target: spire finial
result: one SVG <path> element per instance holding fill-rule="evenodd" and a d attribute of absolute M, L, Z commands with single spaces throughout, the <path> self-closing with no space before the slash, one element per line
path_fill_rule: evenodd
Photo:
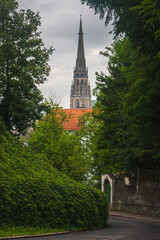
<path fill-rule="evenodd" d="M 80 13 L 80 24 L 79 33 L 82 33 L 83 35 L 82 28 L 82 15 Z"/>
<path fill-rule="evenodd" d="M 84 69 L 85 72 L 86 70 L 85 61 L 84 46 L 83 41 L 83 37 L 82 22 L 82 15 L 80 15 L 80 20 L 79 31 L 78 35 L 79 35 L 78 45 L 77 58 L 76 65 L 76 69 Z"/>

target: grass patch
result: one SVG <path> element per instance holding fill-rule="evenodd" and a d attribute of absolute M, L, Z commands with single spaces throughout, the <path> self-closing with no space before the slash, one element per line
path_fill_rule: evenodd
<path fill-rule="evenodd" d="M 53 233 L 64 232 L 67 230 L 65 229 L 56 229 L 48 227 L 28 227 L 20 226 L 16 226 L 8 227 L 10 226 L 6 226 L 1 229 L 0 230 L 0 237 L 9 237 L 18 236 L 31 235 L 42 234 Z"/>

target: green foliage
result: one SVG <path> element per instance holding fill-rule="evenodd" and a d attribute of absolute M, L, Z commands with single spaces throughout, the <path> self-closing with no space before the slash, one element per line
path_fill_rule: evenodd
<path fill-rule="evenodd" d="M 132 171 L 138 167 L 147 168 L 154 170 L 160 169 L 159 149 L 160 143 L 160 118 L 159 118 L 160 104 L 159 97 L 160 83 L 159 79 L 160 73 L 159 63 L 160 47 L 159 29 L 160 23 L 160 4 L 158 0 L 140 0 L 131 1 L 121 0 L 117 1 L 113 0 L 81 0 L 82 4 L 86 3 L 89 7 L 93 8 L 96 14 L 100 14 L 100 18 L 105 20 L 106 25 L 113 20 L 113 30 L 115 41 L 113 45 L 113 49 L 107 47 L 103 55 L 109 58 L 108 67 L 109 75 L 101 74 L 97 74 L 97 86 L 96 90 L 97 100 L 97 109 L 96 123 L 99 119 L 99 128 L 95 133 L 95 152 L 93 164 L 95 168 L 95 175 L 98 176 L 102 173 L 108 171 L 112 172 L 117 171 Z M 116 41 L 118 35 L 122 35 L 126 38 Z"/>
<path fill-rule="evenodd" d="M 0 113 L 5 123 L 9 130 L 15 130 L 19 133 L 23 133 L 26 128 L 31 125 L 32 122 L 40 117 L 42 108 L 41 102 L 43 98 L 40 91 L 36 86 L 43 83 L 47 80 L 47 77 L 50 69 L 48 64 L 49 56 L 53 50 L 52 48 L 46 49 L 40 37 L 40 33 L 38 29 L 40 25 L 40 18 L 39 13 L 35 13 L 30 10 L 25 11 L 23 10 L 17 11 L 18 3 L 14 0 L 5 0 L 7 1 L 0 0 L 0 90 Z"/>
<path fill-rule="evenodd" d="M 23 145 L 6 131 L 2 123 L 0 123 L 2 128 L 5 133 L 0 139 L 1 142 L 0 147 L 0 170 L 1 168 L 0 177 L 0 225 L 2 229 L 5 225 L 13 226 L 44 227 L 69 229 L 73 228 L 84 229 L 91 229 L 104 227 L 106 225 L 107 217 L 107 201 L 105 195 L 99 191 L 76 182 L 61 174 L 49 164 L 41 158 L 42 156 L 29 151 L 28 148 Z"/>
<path fill-rule="evenodd" d="M 92 179 L 98 180 L 96 184 L 100 186 L 100 175 L 109 172 L 128 172 L 133 171 L 137 168 L 156 170 L 160 168 L 159 160 L 160 144 L 160 122 L 159 113 L 160 109 L 158 93 L 160 88 L 157 65 L 157 59 L 152 61 L 139 51 L 139 49 L 135 49 L 134 46 L 128 38 L 121 39 L 120 37 L 113 44 L 113 48 L 106 48 L 106 51 L 101 53 L 103 55 L 109 58 L 108 67 L 109 75 L 101 74 L 97 74 L 97 86 L 95 90 L 95 93 L 97 97 L 97 102 L 92 114 L 93 118 L 87 124 L 90 140 L 92 144 L 89 146 L 92 156 L 91 164 L 90 168 L 92 169 Z M 86 125 L 82 128 L 85 129 Z"/>
<path fill-rule="evenodd" d="M 135 41 L 140 43 L 138 44 L 147 55 L 151 54 L 155 58 L 160 56 L 160 47 L 159 43 L 160 39 L 160 27 L 159 29 L 160 23 L 160 4 L 158 0 L 141 0 L 135 5 L 131 8 L 131 11 L 135 13 L 136 15 L 140 20 L 143 28 L 141 29 L 142 31 L 141 35 L 142 33 L 141 39 L 138 39 L 139 35 L 137 34 L 136 38 L 133 38 L 134 42 Z"/>
<path fill-rule="evenodd" d="M 121 34 L 125 34 L 125 37 L 129 37 L 133 44 L 134 42 L 134 47 L 140 47 L 142 52 L 144 52 L 148 55 L 151 55 L 155 57 L 159 56 L 160 49 L 159 38 L 160 33 L 159 29 L 160 23 L 160 5 L 159 0 L 134 0 L 129 1 L 123 0 L 81 0 L 82 4 L 86 3 L 90 8 L 93 8 L 96 14 L 99 14 L 101 19 L 105 19 L 105 24 L 108 25 L 112 20 L 113 24 L 113 32 L 115 37 Z"/>
<path fill-rule="evenodd" d="M 94 178 L 98 181 L 97 184 L 100 184 L 100 178 L 101 174 L 108 172 L 120 172 L 126 170 L 126 164 L 127 160 L 131 157 L 128 149 L 124 147 L 126 144 L 126 129 L 129 127 L 128 116 L 124 108 L 125 102 L 125 97 L 128 92 L 130 85 L 126 80 L 124 72 L 124 68 L 130 65 L 129 54 L 131 50 L 132 46 L 128 40 L 128 39 L 123 40 L 119 38 L 113 45 L 113 49 L 107 48 L 106 47 L 106 51 L 101 53 L 105 56 L 109 57 L 108 69 L 110 74 L 107 76 L 102 73 L 101 75 L 97 73 L 97 86 L 95 90 L 95 94 L 97 95 L 97 102 L 93 114 L 94 119 L 96 126 L 92 139 L 93 144 L 92 149 L 93 158 L 92 163 L 92 167 L 94 174 Z"/>
<path fill-rule="evenodd" d="M 85 146 L 82 141 L 83 141 L 82 136 L 79 132 L 72 132 L 64 131 L 63 126 L 63 122 L 68 121 L 64 111 L 58 108 L 53 110 L 44 116 L 35 126 L 34 131 L 30 135 L 27 142 L 29 149 L 37 155 L 42 157 L 52 166 L 68 176 L 73 179 L 80 182 L 85 182 L 87 178 L 87 169 L 86 167 L 88 159 Z"/>

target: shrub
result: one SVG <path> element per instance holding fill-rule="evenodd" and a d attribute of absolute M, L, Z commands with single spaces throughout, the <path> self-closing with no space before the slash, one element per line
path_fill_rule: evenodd
<path fill-rule="evenodd" d="M 0 226 L 8 225 L 25 226 L 47 226 L 55 228 L 62 228 L 92 229 L 104 227 L 107 221 L 108 207 L 106 198 L 104 194 L 98 190 L 88 187 L 77 182 L 60 173 L 50 165 L 41 159 L 41 156 L 35 155 L 27 150 L 25 146 L 21 145 L 17 139 L 11 135 L 5 130 L 3 130 L 3 137 L 1 134 L 0 143 L 0 205 Z M 5 127 L 0 123 L 3 128 Z"/>

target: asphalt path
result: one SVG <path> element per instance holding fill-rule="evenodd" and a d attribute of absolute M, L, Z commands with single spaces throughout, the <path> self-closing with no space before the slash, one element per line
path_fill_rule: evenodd
<path fill-rule="evenodd" d="M 29 238 L 19 238 L 22 240 L 75 240 L 160 240 L 160 224 L 158 223 L 151 222 L 146 220 L 140 220 L 123 217 L 114 216 L 110 216 L 109 219 L 107 227 L 99 230 L 85 231 L 76 232 L 59 235 L 48 236 Z"/>

